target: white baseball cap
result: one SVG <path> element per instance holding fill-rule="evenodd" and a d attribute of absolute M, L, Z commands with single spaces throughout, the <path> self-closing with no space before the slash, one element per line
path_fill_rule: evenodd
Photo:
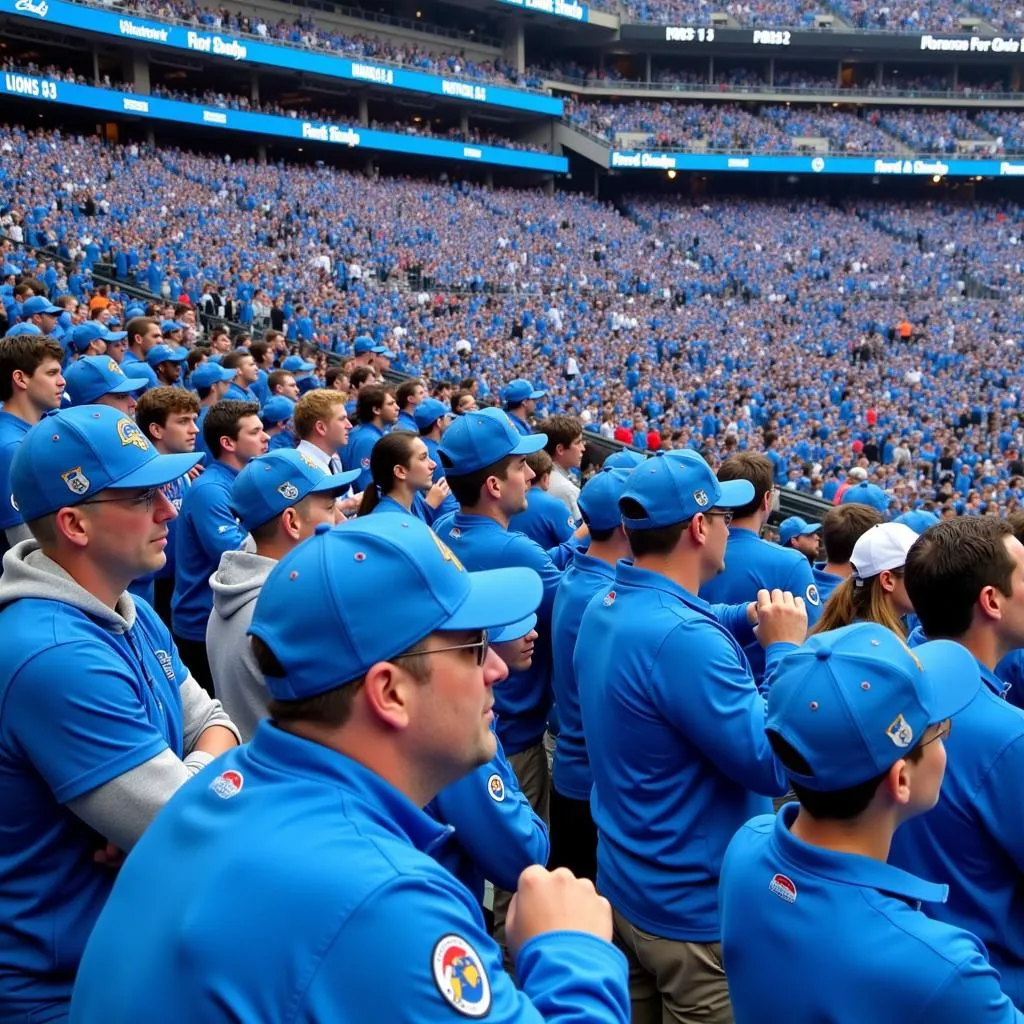
<path fill-rule="evenodd" d="M 884 571 L 900 568 L 905 564 L 908 552 L 918 538 L 917 533 L 904 524 L 896 522 L 877 524 L 864 533 L 856 542 L 850 559 L 853 566 L 855 579 L 859 583 Z"/>

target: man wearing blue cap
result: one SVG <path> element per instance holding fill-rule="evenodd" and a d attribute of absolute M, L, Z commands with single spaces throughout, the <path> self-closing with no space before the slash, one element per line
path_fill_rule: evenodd
<path fill-rule="evenodd" d="M 269 439 L 268 446 L 269 451 L 295 449 L 298 439 L 294 431 L 292 420 L 296 402 L 280 394 L 269 399 L 261 409 L 260 416 Z"/>
<path fill-rule="evenodd" d="M 501 391 L 501 399 L 503 406 L 513 425 L 521 434 L 528 435 L 533 433 L 529 421 L 534 414 L 537 400 L 545 396 L 547 391 L 534 388 L 532 384 L 526 379 L 518 378 L 509 382 Z"/>
<path fill-rule="evenodd" d="M 356 338 L 354 345 L 354 355 L 353 362 L 354 366 L 364 365 L 377 370 L 375 357 L 388 352 L 384 346 L 377 344 L 369 335 L 362 335 Z"/>
<path fill-rule="evenodd" d="M 146 358 L 149 365 L 161 386 L 182 386 L 182 365 L 189 355 L 185 348 L 174 348 L 162 344 L 153 347 L 149 352 Z"/>
<path fill-rule="evenodd" d="M 210 579 L 214 604 L 207 624 L 206 643 L 215 691 L 246 742 L 252 737 L 259 722 L 266 717 L 269 694 L 251 648 L 247 635 L 255 603 L 270 571 L 281 558 L 307 538 L 323 523 L 334 525 L 338 517 L 337 498 L 348 491 L 356 472 L 328 475 L 317 465 L 296 451 L 280 450 L 252 459 L 235 478 L 231 490 L 231 504 L 244 530 L 251 535 L 256 551 L 234 550 L 224 551 L 217 569 Z"/>
<path fill-rule="evenodd" d="M 126 332 L 113 332 L 101 323 L 94 320 L 80 325 L 72 330 L 69 335 L 70 347 L 76 358 L 105 355 L 109 344 L 127 339 Z"/>
<path fill-rule="evenodd" d="M 59 342 L 37 333 L 4 337 L 0 342 L 0 417 L 0 557 L 16 543 L 30 536 L 14 497 L 11 482 L 11 468 L 13 460 L 26 434 L 48 412 L 61 406 L 65 383 L 61 368 L 63 353 Z"/>
<path fill-rule="evenodd" d="M 597 833 L 590 810 L 590 796 L 593 785 L 580 706 L 580 685 L 589 685 L 589 680 L 577 680 L 572 663 L 579 629 L 587 604 L 598 593 L 612 588 L 617 561 L 632 558 L 618 505 L 630 471 L 605 467 L 586 483 L 577 499 L 583 520 L 589 530 L 590 544 L 586 550 L 575 550 L 559 584 L 553 604 L 551 627 L 553 692 L 558 712 L 559 731 L 556 741 L 552 773 L 551 811 L 552 867 L 568 867 L 575 875 L 596 880 Z"/>
<path fill-rule="evenodd" d="M 172 507 L 158 488 L 194 465 L 195 456 L 159 456 L 133 421 L 110 407 L 86 406 L 54 413 L 28 432 L 15 458 L 11 476 L 15 498 L 33 536 L 9 552 L 0 590 L 0 763 L 0 804 L 9 810 L 0 844 L 0 1020 L 65 1020 L 76 970 L 87 937 L 111 889 L 120 851 L 129 851 L 171 794 L 218 754 L 237 744 L 236 735 L 221 707 L 203 693 L 182 662 L 166 628 L 146 603 L 135 603 L 125 590 L 133 579 L 161 566 Z"/>
<path fill-rule="evenodd" d="M 790 548 L 802 554 L 812 566 L 817 557 L 819 549 L 819 535 L 822 527 L 822 523 L 809 523 L 803 518 L 799 516 L 790 516 L 783 520 L 779 527 L 779 544 L 785 548 Z"/>
<path fill-rule="evenodd" d="M 357 423 L 350 433 L 348 442 L 341 456 L 345 468 L 359 470 L 359 475 L 355 487 L 360 492 L 373 482 L 370 467 L 370 455 L 375 444 L 388 431 L 393 429 L 398 417 L 398 405 L 393 391 L 389 387 L 373 385 L 361 388 L 357 398 L 356 413 Z"/>
<path fill-rule="evenodd" d="M 179 648 L 199 682 L 212 693 L 213 689 L 206 646 L 206 628 L 213 602 L 209 579 L 218 566 L 223 552 L 241 548 L 248 536 L 236 518 L 231 502 L 231 490 L 235 479 L 248 462 L 267 451 L 267 436 L 262 427 L 257 404 L 223 400 L 210 410 L 204 421 L 203 430 L 206 447 L 213 454 L 202 475 L 191 487 L 183 500 L 176 540 L 176 576 L 172 607 L 173 632 Z"/>
<path fill-rule="evenodd" d="M 135 394 L 146 387 L 145 379 L 127 377 L 116 362 L 107 356 L 85 356 L 69 366 L 65 375 L 65 392 L 71 406 L 94 404 L 110 406 L 130 417 L 134 416 L 136 405 Z"/>
<path fill-rule="evenodd" d="M 206 447 L 203 435 L 203 424 L 209 409 L 223 399 L 234 377 L 233 371 L 222 369 L 219 363 L 208 360 L 197 366 L 191 376 L 190 383 L 198 395 L 200 402 L 197 424 L 199 432 L 195 449 L 205 454 L 209 459 L 210 453 Z"/>
<path fill-rule="evenodd" d="M 251 743 L 221 761 L 212 785 L 197 784 L 167 808 L 124 868 L 81 965 L 71 1016 L 72 1024 L 218 1023 L 229 1005 L 248 1019 L 431 1021 L 469 1017 L 498 1022 L 628 1022 L 623 958 L 609 943 L 608 907 L 589 883 L 533 866 L 523 873 L 509 929 L 521 990 L 502 972 L 499 950 L 484 930 L 482 912 L 472 894 L 430 856 L 449 832 L 421 810 L 439 791 L 495 756 L 491 689 L 505 669 L 488 649 L 486 630 L 526 617 L 542 597 L 535 575 L 524 569 L 469 574 L 449 549 L 411 516 L 370 516 L 318 533 L 282 558 L 264 584 L 252 621 L 253 648 L 274 701 Z M 352 594 L 389 594 L 386 624 L 375 601 L 351 600 Z"/>
<path fill-rule="evenodd" d="M 135 377 L 146 377 L 150 387 L 158 386 L 156 376 L 146 360 L 150 350 L 162 341 L 158 321 L 142 315 L 130 318 L 125 326 L 126 345 L 120 362 L 127 375 Z"/>
<path fill-rule="evenodd" d="M 720 893 L 724 958 L 737 1024 L 790 1024 L 797 1021 L 873 1024 L 1000 1022 L 1019 1024 L 1024 1018 L 1008 1000 L 978 938 L 963 929 L 931 920 L 920 911 L 943 905 L 950 889 L 886 863 L 890 846 L 914 820 L 927 820 L 943 786 L 946 737 L 956 735 L 964 713 L 979 691 L 978 671 L 967 652 L 947 640 L 926 644 L 911 652 L 890 630 L 873 623 L 859 623 L 810 638 L 803 648 L 783 659 L 769 693 L 766 729 L 800 802 L 748 822 L 731 841 L 723 866 Z"/>
<path fill-rule="evenodd" d="M 37 326 L 44 335 L 55 335 L 57 331 L 57 320 L 63 311 L 60 307 L 56 306 L 45 297 L 40 295 L 31 297 L 22 304 L 21 315 L 24 320 Z"/>
<path fill-rule="evenodd" d="M 180 347 L 183 343 L 185 328 L 186 325 L 177 321 L 168 319 L 163 321 L 159 324 L 161 335 L 170 347 Z"/>
<path fill-rule="evenodd" d="M 735 452 L 720 465 L 717 475 L 720 481 L 747 481 L 754 487 L 751 500 L 735 510 L 731 520 L 724 567 L 710 579 L 702 583 L 699 596 L 711 603 L 733 604 L 754 601 L 760 589 L 780 590 L 800 596 L 804 601 L 809 626 L 813 626 L 820 618 L 822 607 L 810 564 L 805 555 L 793 550 L 786 550 L 761 538 L 760 533 L 770 517 L 778 492 L 773 482 L 773 466 L 765 454 L 749 452 Z M 743 647 L 755 679 L 759 683 L 764 679 L 766 667 L 764 649 L 756 638 L 751 638 Z"/>
<path fill-rule="evenodd" d="M 759 591 L 756 605 L 710 606 L 696 595 L 700 586 L 722 570 L 732 509 L 749 505 L 755 488 L 747 479 L 719 481 L 701 455 L 689 449 L 655 455 L 631 472 L 618 503 L 634 560 L 617 562 L 612 589 L 594 596 L 582 617 L 573 660 L 594 787 L 591 804 L 598 831 L 598 887 L 612 904 L 617 939 L 631 963 L 630 985 L 634 1024 L 671 1020 L 725 1023 L 733 1020 L 720 955 L 720 926 L 716 892 L 722 859 L 732 834 L 754 814 L 771 812 L 771 799 L 786 792 L 785 776 L 764 735 L 765 706 L 740 644 L 752 638 L 752 613 L 756 613 L 759 642 L 765 646 L 769 680 L 781 658 L 805 637 L 806 617 L 802 600 L 788 593 Z"/>
<path fill-rule="evenodd" d="M 1004 518 L 965 516 L 935 524 L 917 539 L 907 555 L 904 582 L 922 627 L 910 637 L 912 646 L 924 638 L 950 638 L 972 655 L 982 684 L 959 716 L 948 744 L 949 765 L 941 796 L 934 812 L 905 826 L 894 840 L 891 861 L 908 871 L 950 883 L 949 901 L 924 908 L 930 916 L 978 935 L 1000 977 L 1001 987 L 1018 1009 L 1024 1009 L 1024 810 L 1020 796 L 1020 780 L 1024 773 L 1024 714 L 1005 699 L 1005 684 L 995 675 L 995 667 L 1010 651 L 1024 647 L 1024 548 Z"/>
<path fill-rule="evenodd" d="M 849 487 L 843 492 L 839 504 L 855 503 L 868 505 L 878 510 L 883 516 L 887 517 L 890 501 L 889 496 L 878 485 L 862 480 L 854 485 Z"/>

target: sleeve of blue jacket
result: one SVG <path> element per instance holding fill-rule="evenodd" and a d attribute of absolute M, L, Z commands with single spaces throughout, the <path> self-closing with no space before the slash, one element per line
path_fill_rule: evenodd
<path fill-rule="evenodd" d="M 1007 745 L 995 759 L 976 795 L 976 803 L 984 808 L 983 813 L 986 828 L 992 831 L 993 837 L 1007 856 L 1013 861 L 1019 872 L 1024 872 L 1024 802 L 1016 785 L 1007 785 L 1009 780 L 1017 782 L 1024 777 L 1024 738 L 1019 738 Z"/>
<path fill-rule="evenodd" d="M 654 663 L 660 668 L 651 677 L 651 693 L 666 719 L 704 753 L 719 770 L 739 785 L 753 792 L 769 796 L 783 795 L 788 789 L 788 780 L 768 741 L 765 731 L 766 706 L 743 655 L 725 635 L 705 623 L 681 621 L 666 637 Z M 696 685 L 681 685 L 682 677 L 688 677 Z"/>
<path fill-rule="evenodd" d="M 196 533 L 197 540 L 212 563 L 217 564 L 221 555 L 227 551 L 240 549 L 246 541 L 247 534 L 237 521 L 229 503 L 228 494 L 220 487 L 193 488 L 190 494 L 190 518 Z M 179 530 L 179 538 L 185 534 Z"/>
<path fill-rule="evenodd" d="M 509 532 L 504 562 L 505 566 L 533 568 L 541 578 L 543 586 L 543 596 L 541 604 L 537 610 L 538 622 L 547 625 L 550 621 L 555 595 L 562 577 L 562 572 L 554 562 L 549 553 L 523 534 Z"/>
<path fill-rule="evenodd" d="M 1014 1007 L 1009 998 L 999 987 L 999 975 L 980 952 L 975 951 L 968 960 L 955 963 L 949 973 L 947 980 L 921 1009 L 918 1019 L 933 1024 L 1009 1024 L 1024 1024 L 1024 1015 Z"/>
<path fill-rule="evenodd" d="M 491 761 L 443 789 L 435 798 L 434 806 L 443 822 L 454 827 L 456 839 L 484 877 L 505 890 L 515 892 L 521 872 L 532 864 L 546 865 L 550 851 L 548 829 L 522 793 L 516 775 L 505 757 L 500 741 L 497 741 L 497 754 Z"/>
<path fill-rule="evenodd" d="M 727 604 L 714 604 L 710 606 L 711 613 L 734 637 L 740 645 L 744 646 L 755 641 L 754 627 L 748 619 L 748 609 L 751 602 L 748 601 L 733 605 Z"/>
<path fill-rule="evenodd" d="M 802 598 L 806 609 L 808 621 L 808 629 L 813 628 L 821 616 L 823 608 L 814 579 L 811 564 L 802 556 L 794 562 L 794 568 L 789 574 L 782 589 Z"/>
<path fill-rule="evenodd" d="M 302 1020 L 324 1024 L 341 1021 L 385 1021 L 389 1024 L 429 1024 L 479 1018 L 497 1024 L 627 1024 L 630 1019 L 626 961 L 622 954 L 610 943 L 583 933 L 559 931 L 536 937 L 523 946 L 516 966 L 521 988 L 517 988 L 503 968 L 499 948 L 484 929 L 482 916 L 468 892 L 431 878 L 404 875 L 376 892 L 347 920 L 319 962 L 305 994 Z"/>
<path fill-rule="evenodd" d="M 558 570 L 564 571 L 573 560 L 574 552 L 589 545 L 589 538 L 581 539 L 572 534 L 568 539 L 553 547 L 547 549 L 548 555 Z"/>

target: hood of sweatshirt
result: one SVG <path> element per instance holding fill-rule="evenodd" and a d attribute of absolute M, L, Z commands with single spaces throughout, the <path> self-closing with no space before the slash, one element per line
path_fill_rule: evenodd
<path fill-rule="evenodd" d="M 224 552 L 216 572 L 209 578 L 213 594 L 214 610 L 224 619 L 230 618 L 242 607 L 256 599 L 269 573 L 277 565 L 277 560 L 242 550 Z"/>

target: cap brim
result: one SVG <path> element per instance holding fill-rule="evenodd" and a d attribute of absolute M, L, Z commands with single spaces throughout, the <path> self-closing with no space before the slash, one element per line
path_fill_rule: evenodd
<path fill-rule="evenodd" d="M 127 378 L 106 390 L 105 394 L 124 394 L 133 392 L 146 387 L 148 383 L 147 379 L 135 378 Z"/>
<path fill-rule="evenodd" d="M 525 568 L 503 568 L 469 573 L 471 587 L 470 593 L 450 619 L 436 627 L 439 631 L 455 631 L 491 629 L 520 621 L 536 610 L 543 596 L 543 587 L 540 577 L 534 570 Z"/>
<path fill-rule="evenodd" d="M 308 493 L 313 494 L 319 494 L 335 492 L 341 493 L 348 489 L 350 485 L 358 479 L 361 474 L 361 470 L 350 470 L 328 476 L 322 481 L 313 486 Z"/>
<path fill-rule="evenodd" d="M 528 397 L 529 399 L 536 400 L 543 397 L 548 393 L 544 390 L 535 390 L 530 393 Z"/>
<path fill-rule="evenodd" d="M 799 531 L 797 535 L 804 536 L 816 533 L 821 529 L 821 523 L 807 525 L 807 527 Z"/>
<path fill-rule="evenodd" d="M 491 643 L 501 643 L 518 639 L 526 636 L 537 624 L 537 613 L 532 613 L 523 619 L 507 625 L 489 630 L 489 638 Z"/>
<path fill-rule="evenodd" d="M 105 335 L 101 336 L 101 340 L 104 340 L 108 342 L 116 342 L 124 340 L 127 338 L 127 331 L 120 331 L 118 332 L 109 332 Z"/>
<path fill-rule="evenodd" d="M 523 436 L 519 442 L 509 453 L 508 455 L 523 456 L 532 454 L 542 449 L 546 444 L 548 439 L 546 434 L 533 434 Z"/>
<path fill-rule="evenodd" d="M 110 489 L 147 488 L 161 486 L 185 474 L 201 461 L 202 457 L 201 453 L 159 455 L 126 476 L 108 485 Z"/>
<path fill-rule="evenodd" d="M 930 724 L 941 722 L 958 714 L 973 700 L 982 684 L 979 665 L 973 655 L 962 645 L 952 640 L 935 640 L 913 647 L 912 654 L 920 663 L 931 685 L 932 697 L 930 712 Z"/>
<path fill-rule="evenodd" d="M 715 505 L 722 508 L 731 508 L 742 507 L 753 500 L 755 493 L 755 488 L 749 480 L 732 480 L 719 483 L 721 493 Z"/>

